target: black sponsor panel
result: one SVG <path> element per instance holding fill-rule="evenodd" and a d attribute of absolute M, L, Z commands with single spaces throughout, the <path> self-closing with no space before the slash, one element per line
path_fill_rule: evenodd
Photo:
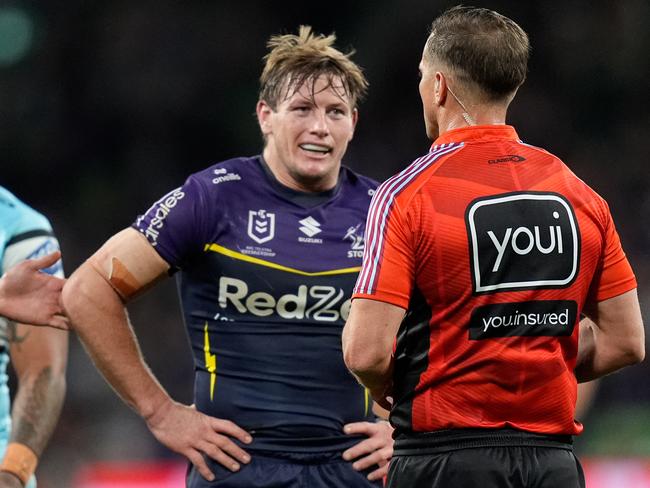
<path fill-rule="evenodd" d="M 553 193 L 531 192 L 522 193 L 517 192 L 477 199 L 470 204 L 466 213 L 472 277 L 475 293 L 481 293 L 505 290 L 564 287 L 570 285 L 578 274 L 580 238 L 577 222 L 572 207 L 563 196 Z"/>
<path fill-rule="evenodd" d="M 400 326 L 396 339 L 396 346 L 394 354 L 393 389 L 394 405 L 390 415 L 390 420 L 397 432 L 410 432 L 414 430 L 412 415 L 415 390 L 420 381 L 420 377 L 427 369 L 429 364 L 430 332 L 431 309 L 420 290 L 415 285 L 407 312 Z"/>
<path fill-rule="evenodd" d="M 570 336 L 573 332 L 578 314 L 576 302 L 567 300 L 541 300 L 524 302 L 491 304 L 476 308 L 472 313 L 469 325 L 469 340 L 479 340 L 500 337 L 525 336 Z"/>

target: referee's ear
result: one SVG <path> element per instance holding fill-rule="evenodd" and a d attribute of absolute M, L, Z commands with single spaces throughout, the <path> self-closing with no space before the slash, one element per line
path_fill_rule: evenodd
<path fill-rule="evenodd" d="M 444 74 L 440 71 L 436 71 L 435 75 L 434 90 L 434 99 L 435 103 L 439 106 L 444 105 L 447 97 L 448 89 L 448 85 L 447 80 Z"/>

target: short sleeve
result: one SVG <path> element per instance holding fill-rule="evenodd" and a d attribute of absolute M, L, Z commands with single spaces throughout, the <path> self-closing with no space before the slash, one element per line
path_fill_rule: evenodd
<path fill-rule="evenodd" d="M 20 201 L 16 200 L 11 225 L 11 234 L 5 246 L 2 256 L 2 271 L 4 272 L 23 261 L 29 259 L 36 259 L 56 251 L 60 250 L 59 242 L 54 235 L 51 224 L 45 216 Z M 64 277 L 62 261 L 60 260 L 53 265 L 41 271 L 59 277 Z"/>
<path fill-rule="evenodd" d="M 593 301 L 599 302 L 620 295 L 637 287 L 637 283 L 631 267 L 622 248 L 621 242 L 608 208 L 606 206 L 606 219 L 604 229 L 604 242 L 602 255 L 592 283 L 590 295 Z"/>
<path fill-rule="evenodd" d="M 353 298 L 366 298 L 386 302 L 407 309 L 414 281 L 415 257 L 413 241 L 407 214 L 400 206 L 400 201 L 394 199 L 384 185 L 380 186 L 372 200 L 369 211 L 365 234 L 366 238 L 362 268 L 354 290 Z"/>
<path fill-rule="evenodd" d="M 188 178 L 184 185 L 169 192 L 157 201 L 142 215 L 141 214 L 131 226 L 142 233 L 162 258 L 174 268 L 182 268 L 195 255 L 202 251 L 204 227 L 203 214 L 208 211 L 201 183 L 197 177 L 193 175 Z"/>

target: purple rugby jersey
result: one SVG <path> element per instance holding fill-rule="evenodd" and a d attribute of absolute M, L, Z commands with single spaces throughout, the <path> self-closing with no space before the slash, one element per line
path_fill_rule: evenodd
<path fill-rule="evenodd" d="M 336 188 L 320 194 L 298 193 L 279 184 L 260 157 L 227 160 L 190 176 L 184 184 L 159 200 L 133 224 L 173 269 L 180 270 L 179 283 L 184 319 L 193 353 L 195 368 L 195 404 L 201 412 L 233 421 L 254 435 L 253 449 L 292 451 L 343 450 L 359 440 L 343 435 L 342 428 L 346 423 L 373 419 L 371 400 L 343 365 L 340 333 L 350 308 L 350 298 L 362 260 L 366 214 L 376 183 L 343 167 Z"/>

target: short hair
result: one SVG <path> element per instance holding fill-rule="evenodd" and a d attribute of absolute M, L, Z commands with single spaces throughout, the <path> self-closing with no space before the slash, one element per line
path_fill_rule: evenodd
<path fill-rule="evenodd" d="M 519 25 L 512 20 L 492 10 L 472 7 L 456 6 L 444 12 L 433 21 L 429 37 L 426 44 L 425 55 L 429 61 L 436 59 L 444 63 L 453 70 L 461 82 L 472 82 L 479 86 L 489 100 L 500 100 L 508 97 L 525 81 L 530 50 L 528 35 Z"/>
<path fill-rule="evenodd" d="M 266 45 L 270 50 L 264 58 L 265 65 L 260 78 L 259 100 L 265 100 L 274 111 L 281 101 L 292 96 L 305 82 L 311 82 L 313 92 L 313 85 L 320 76 L 326 76 L 330 86 L 341 96 L 347 96 L 353 108 L 366 94 L 368 83 L 360 67 L 350 59 L 355 50 L 344 53 L 333 47 L 336 37 L 334 33 L 327 36 L 314 34 L 310 26 L 300 25 L 298 35 L 291 34 L 272 36 Z M 341 79 L 342 87 L 335 81 L 336 77 Z"/>

